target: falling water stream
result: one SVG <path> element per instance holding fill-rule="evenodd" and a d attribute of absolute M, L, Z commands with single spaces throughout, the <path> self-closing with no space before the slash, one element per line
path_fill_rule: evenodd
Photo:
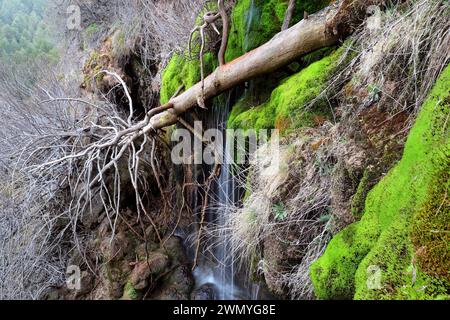
<path fill-rule="evenodd" d="M 244 266 L 243 268 L 238 267 L 230 244 L 229 233 L 227 229 L 227 219 L 228 209 L 237 206 L 242 199 L 243 193 L 237 184 L 232 164 L 226 160 L 231 158 L 230 143 L 226 139 L 225 130 L 231 107 L 235 101 L 230 97 L 234 94 L 230 91 L 225 98 L 215 99 L 210 113 L 206 121 L 207 128 L 214 128 L 222 130 L 224 139 L 223 151 L 225 160 L 221 169 L 221 173 L 216 182 L 214 189 L 211 209 L 208 212 L 206 219 L 208 224 L 215 230 L 213 239 L 207 239 L 213 243 L 199 259 L 198 266 L 194 272 L 197 288 L 207 285 L 212 285 L 215 290 L 215 299 L 220 300 L 256 299 L 259 291 L 259 286 L 249 280 L 248 273 Z M 258 23 L 260 14 L 259 9 L 252 0 L 246 18 L 246 37 L 243 44 L 245 52 L 252 46 L 250 36 L 253 27 Z"/>
<path fill-rule="evenodd" d="M 211 244 L 209 249 L 203 255 L 200 260 L 197 268 L 194 273 L 197 287 L 207 284 L 213 285 L 216 292 L 215 298 L 219 300 L 252 299 L 252 291 L 254 286 L 246 280 L 246 275 L 236 265 L 229 239 L 229 233 L 226 229 L 228 209 L 233 207 L 238 204 L 241 199 L 242 192 L 237 185 L 230 161 L 226 161 L 231 157 L 229 148 L 230 144 L 226 139 L 225 128 L 230 109 L 230 94 L 226 99 L 219 99 L 213 104 L 214 112 L 208 119 L 207 124 L 209 128 L 216 128 L 223 132 L 224 141 L 223 150 L 225 162 L 222 166 L 220 175 L 215 183 L 211 197 L 211 206 L 206 218 L 209 228 L 214 230 L 212 239 L 207 239 Z"/>

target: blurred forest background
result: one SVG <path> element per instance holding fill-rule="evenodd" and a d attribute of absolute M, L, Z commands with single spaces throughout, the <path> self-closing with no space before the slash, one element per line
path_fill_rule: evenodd
<path fill-rule="evenodd" d="M 57 58 L 57 53 L 51 36 L 52 31 L 46 22 L 45 7 L 47 0 L 0 0 L 0 59 L 3 63 L 12 62 L 20 63 L 41 58 L 45 58 L 54 62 Z"/>

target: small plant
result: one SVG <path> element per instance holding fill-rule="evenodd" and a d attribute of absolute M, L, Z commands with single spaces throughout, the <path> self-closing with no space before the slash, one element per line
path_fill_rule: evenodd
<path fill-rule="evenodd" d="M 92 23 L 86 28 L 84 32 L 88 39 L 90 39 L 98 32 L 99 28 L 99 27 L 97 23 Z"/>
<path fill-rule="evenodd" d="M 380 100 L 381 96 L 381 91 L 380 87 L 375 84 L 370 84 L 368 87 L 368 91 L 373 100 L 378 101 Z"/>
<path fill-rule="evenodd" d="M 280 221 L 282 221 L 286 219 L 287 217 L 287 212 L 283 204 L 281 203 L 277 203 L 279 204 L 274 204 L 272 209 L 274 214 L 275 220 Z"/>

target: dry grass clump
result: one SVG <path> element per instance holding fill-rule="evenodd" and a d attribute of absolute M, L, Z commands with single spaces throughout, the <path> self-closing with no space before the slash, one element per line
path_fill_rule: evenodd
<path fill-rule="evenodd" d="M 141 57 L 143 62 L 149 67 L 153 64 L 161 62 L 164 64 L 174 52 L 181 52 L 186 50 L 190 32 L 195 25 L 196 19 L 207 1 L 205 0 L 170 0 L 166 1 L 146 0 L 138 0 L 132 1 L 116 0 L 118 3 L 118 16 L 121 26 L 124 30 L 125 38 L 127 42 L 136 43 L 135 49 Z"/>
<path fill-rule="evenodd" d="M 364 27 L 352 37 L 352 49 L 358 53 L 350 65 L 353 71 L 352 86 L 365 86 L 368 92 L 368 103 L 380 101 L 384 108 L 392 114 L 406 111 L 413 115 L 417 113 L 431 87 L 433 86 L 438 76 L 450 60 L 450 22 L 448 18 L 449 5 L 447 1 L 438 0 L 424 1 L 411 1 L 392 7 L 388 7 L 385 11 L 381 11 L 377 8 L 372 8 Z M 363 103 L 360 107 L 368 106 Z"/>
<path fill-rule="evenodd" d="M 227 225 L 234 259 L 242 263 L 250 262 L 254 272 L 262 272 L 270 286 L 281 293 L 291 280 L 291 268 L 295 267 L 299 274 L 307 274 L 308 267 L 322 252 L 328 240 L 327 226 L 330 222 L 329 208 L 330 204 L 332 167 L 334 160 L 328 150 L 330 140 L 326 138 L 327 128 L 318 129 L 308 129 L 301 131 L 301 137 L 293 136 L 284 140 L 279 148 L 270 142 L 260 148 L 251 163 L 249 180 L 244 182 L 247 189 L 247 194 L 242 207 L 227 213 Z M 295 289 L 304 297 L 312 294 L 310 283 L 307 276 Z M 291 265 L 282 265 L 290 260 Z"/>

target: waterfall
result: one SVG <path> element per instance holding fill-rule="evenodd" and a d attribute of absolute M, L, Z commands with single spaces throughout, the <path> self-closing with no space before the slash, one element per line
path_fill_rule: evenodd
<path fill-rule="evenodd" d="M 253 24 L 258 22 L 259 20 L 260 19 L 255 19 L 257 16 L 257 8 L 255 5 L 254 0 L 251 0 L 250 6 L 246 16 L 245 33 L 244 43 L 243 47 L 244 51 L 247 51 L 252 48 L 250 43 L 249 44 L 250 36 L 253 26 Z"/>
<path fill-rule="evenodd" d="M 215 128 L 222 130 L 224 141 L 223 152 L 225 160 L 214 188 L 212 209 L 208 210 L 207 222 L 220 232 L 214 233 L 214 239 L 207 239 L 214 242 L 209 251 L 202 256 L 194 273 L 197 288 L 207 284 L 213 285 L 216 290 L 215 298 L 219 300 L 256 299 L 259 294 L 259 286 L 250 282 L 247 271 L 241 270 L 236 263 L 232 248 L 230 247 L 229 230 L 226 230 L 228 209 L 239 205 L 244 191 L 239 189 L 231 161 L 232 153 L 230 149 L 231 144 L 227 141 L 225 131 L 231 107 L 236 101 L 234 96 L 239 97 L 243 90 L 237 89 L 225 94 L 220 98 L 214 100 L 212 108 L 213 112 L 209 112 L 207 117 L 204 121 L 206 125 L 204 129 Z M 258 22 L 261 14 L 258 6 L 251 0 L 250 8 L 247 13 L 245 22 L 246 34 L 243 45 L 245 51 L 251 49 L 251 36 L 252 30 Z"/>
<path fill-rule="evenodd" d="M 231 97 L 232 93 L 228 93 L 225 99 L 216 99 L 214 102 L 213 111 L 208 117 L 205 122 L 208 128 L 216 128 L 222 131 L 224 139 L 223 152 L 225 161 L 221 169 L 221 173 L 216 182 L 211 197 L 211 207 L 208 211 L 207 220 L 209 227 L 215 230 L 213 239 L 207 239 L 212 242 L 211 249 L 202 256 L 194 273 L 197 287 L 207 284 L 215 285 L 216 293 L 216 299 L 221 300 L 250 299 L 249 289 L 236 284 L 249 282 L 241 278 L 241 274 L 236 266 L 229 240 L 229 234 L 226 230 L 226 220 L 227 208 L 237 205 L 240 200 L 242 192 L 238 188 L 229 159 L 231 155 L 229 148 L 230 144 L 226 139 L 226 125 L 231 105 Z"/>

